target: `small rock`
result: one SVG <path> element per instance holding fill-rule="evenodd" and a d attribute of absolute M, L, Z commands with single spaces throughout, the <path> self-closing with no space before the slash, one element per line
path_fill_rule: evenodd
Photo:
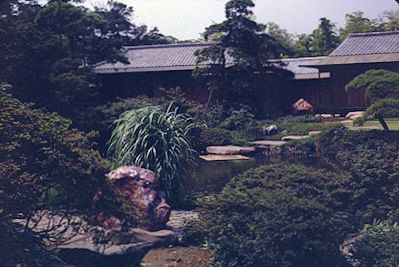
<path fill-rule="evenodd" d="M 278 127 L 277 126 L 273 124 L 274 125 L 271 125 L 267 127 L 266 126 L 262 128 L 262 131 L 264 135 L 272 135 L 276 133 L 277 133 L 278 129 Z"/>

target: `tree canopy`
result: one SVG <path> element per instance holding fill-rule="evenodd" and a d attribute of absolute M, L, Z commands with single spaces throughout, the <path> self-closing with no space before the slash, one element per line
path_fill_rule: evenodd
<path fill-rule="evenodd" d="M 132 45 L 162 43 L 170 42 L 168 38 L 159 33 L 157 29 L 148 30 L 146 26 L 136 26 L 131 20 L 133 9 L 121 3 L 113 1 L 108 1 L 107 5 L 90 10 L 80 5 L 76 5 L 67 1 L 50 1 L 44 5 L 40 5 L 35 1 L 20 1 L 2 2 L 0 8 L 0 80 L 13 85 L 13 93 L 17 98 L 59 113 L 70 118 L 77 118 L 85 112 L 81 112 L 93 99 L 99 81 L 91 72 L 92 66 L 102 61 L 119 62 L 127 62 L 121 48 L 125 45 Z"/>
<path fill-rule="evenodd" d="M 365 96 L 370 100 L 371 104 L 366 111 L 366 115 L 373 116 L 379 120 L 385 130 L 389 130 L 384 118 L 389 117 L 394 117 L 399 116 L 399 74 L 395 72 L 384 70 L 370 70 L 354 78 L 346 87 L 347 90 L 359 90 L 365 87 L 366 91 Z"/>
<path fill-rule="evenodd" d="M 265 105 L 264 99 L 270 99 L 271 89 L 270 82 L 266 82 L 266 77 L 271 73 L 278 73 L 278 69 L 275 64 L 271 64 L 269 60 L 275 58 L 279 58 L 283 49 L 277 38 L 277 33 L 273 36 L 266 32 L 267 27 L 256 22 L 253 17 L 253 11 L 254 3 L 250 0 L 232 0 L 227 3 L 225 8 L 226 20 L 221 23 L 212 25 L 208 27 L 203 35 L 206 41 L 212 40 L 218 42 L 208 48 L 197 51 L 198 59 L 198 63 L 205 62 L 212 62 L 210 67 L 203 69 L 197 69 L 196 73 L 203 77 L 207 78 L 211 96 L 216 89 L 221 97 L 229 103 L 251 104 L 256 109 Z M 226 59 L 228 56 L 234 63 L 234 67 L 226 73 Z"/>

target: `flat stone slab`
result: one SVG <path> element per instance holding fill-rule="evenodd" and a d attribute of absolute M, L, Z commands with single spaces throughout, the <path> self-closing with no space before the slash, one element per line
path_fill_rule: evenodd
<path fill-rule="evenodd" d="M 322 131 L 310 131 L 309 134 L 309 136 L 314 136 L 318 135 L 322 133 Z"/>
<path fill-rule="evenodd" d="M 303 136 L 296 135 L 292 135 L 290 136 L 286 136 L 282 137 L 282 141 L 295 141 L 304 139 L 310 137 L 307 135 L 301 135 Z"/>
<path fill-rule="evenodd" d="M 364 115 L 364 111 L 357 111 L 353 112 L 349 112 L 345 117 L 346 119 L 350 119 L 353 120 L 359 117 L 362 117 Z"/>
<path fill-rule="evenodd" d="M 200 156 L 200 158 L 206 161 L 225 161 L 242 160 L 250 160 L 250 158 L 245 156 L 239 155 L 202 155 L 204 156 Z"/>
<path fill-rule="evenodd" d="M 255 147 L 250 147 L 232 146 L 210 146 L 206 148 L 207 153 L 211 154 L 220 155 L 243 155 L 241 154 L 247 155 L 255 152 Z"/>
<path fill-rule="evenodd" d="M 261 140 L 257 141 L 249 142 L 249 144 L 257 146 L 281 146 L 287 143 L 286 141 L 282 141 L 266 140 Z"/>

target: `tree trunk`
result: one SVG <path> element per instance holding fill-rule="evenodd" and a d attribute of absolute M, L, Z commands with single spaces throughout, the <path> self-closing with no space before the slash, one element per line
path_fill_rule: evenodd
<path fill-rule="evenodd" d="M 379 121 L 385 131 L 389 131 L 390 130 L 387 124 L 384 119 L 381 115 L 379 115 L 375 117 L 379 120 Z"/>
<path fill-rule="evenodd" d="M 212 101 L 212 97 L 214 92 L 214 88 L 212 86 L 209 90 L 208 100 L 207 101 L 206 106 L 209 106 L 210 105 Z"/>

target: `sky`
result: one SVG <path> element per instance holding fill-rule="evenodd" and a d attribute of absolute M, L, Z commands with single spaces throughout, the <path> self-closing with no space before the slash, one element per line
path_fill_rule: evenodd
<path fill-rule="evenodd" d="M 254 0 L 256 6 L 254 10 L 256 21 L 261 23 L 274 22 L 294 34 L 305 33 L 310 33 L 317 27 L 319 18 L 326 17 L 334 22 L 339 26 L 343 26 L 345 22 L 345 14 L 360 10 L 364 12 L 366 17 L 371 18 L 377 18 L 385 11 L 399 8 L 399 5 L 393 0 Z M 118 0 L 134 7 L 134 23 L 139 24 L 144 24 L 150 27 L 157 27 L 164 35 L 171 35 L 181 40 L 198 39 L 206 27 L 214 23 L 220 22 L 224 20 L 224 6 L 227 0 Z M 91 4 L 98 4 L 106 0 L 86 0 Z"/>

